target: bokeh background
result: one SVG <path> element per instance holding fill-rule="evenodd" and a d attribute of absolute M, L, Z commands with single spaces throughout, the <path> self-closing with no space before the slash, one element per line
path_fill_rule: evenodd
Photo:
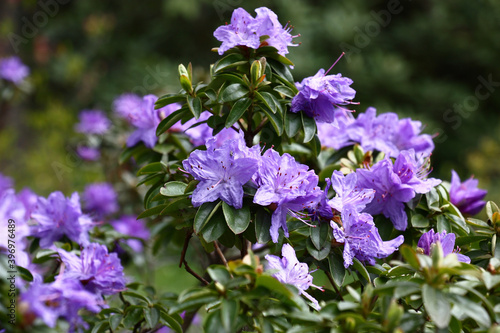
<path fill-rule="evenodd" d="M 302 45 L 292 49 L 288 56 L 296 65 L 293 72 L 296 80 L 315 74 L 319 68 L 328 68 L 344 50 L 348 53 L 333 70 L 353 79 L 358 112 L 374 105 L 380 113 L 390 111 L 422 121 L 426 126 L 426 133 L 436 134 L 436 148 L 432 157 L 434 168 L 433 176 L 449 181 L 453 167 L 463 179 L 473 174 L 480 180 L 480 187 L 489 189 L 488 199 L 499 201 L 500 197 L 500 85 L 500 2 L 493 0 L 400 0 L 318 0 L 310 1 L 288 0 L 269 1 L 217 0 L 153 0 L 149 1 L 107 0 L 1 0 L 0 5 L 0 58 L 16 54 L 31 68 L 30 83 L 12 104 L 2 105 L 0 117 L 0 172 L 14 178 L 17 190 L 28 186 L 42 196 L 59 189 L 66 194 L 82 189 L 86 183 L 106 180 L 106 168 L 75 159 L 75 125 L 80 110 L 92 108 L 102 109 L 110 114 L 113 98 L 125 92 L 160 95 L 178 90 L 177 64 L 192 62 L 196 78 L 203 80 L 210 66 L 219 56 L 210 49 L 219 45 L 212 34 L 216 27 L 229 21 L 234 8 L 243 7 L 250 12 L 261 6 L 267 6 L 277 13 L 281 22 L 290 21 Z M 56 167 L 64 168 L 62 176 L 58 176 Z"/>

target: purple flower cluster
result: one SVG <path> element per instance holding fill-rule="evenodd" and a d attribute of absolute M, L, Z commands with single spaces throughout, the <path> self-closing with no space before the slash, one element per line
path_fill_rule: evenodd
<path fill-rule="evenodd" d="M 107 183 L 94 183 L 86 186 L 83 195 L 83 199 L 85 211 L 96 216 L 99 219 L 116 212 L 119 210 L 117 195 L 111 184 Z"/>
<path fill-rule="evenodd" d="M 29 68 L 23 64 L 19 57 L 12 56 L 14 57 L 5 58 L 0 60 L 0 78 L 4 79 L 13 83 L 16 85 L 20 84 L 29 74 Z"/>
<path fill-rule="evenodd" d="M 373 217 L 369 214 L 364 212 L 360 213 L 372 202 L 376 195 L 376 190 L 359 185 L 358 180 L 358 176 L 355 172 L 344 176 L 340 171 L 334 171 L 331 180 L 332 187 L 337 195 L 326 203 L 336 212 L 341 213 L 342 227 L 339 227 L 335 222 L 331 221 L 330 224 L 333 230 L 333 235 L 336 241 L 344 244 L 344 249 L 343 253 L 344 261 L 344 265 L 346 268 L 353 264 L 353 258 L 355 257 L 359 260 L 368 262 L 370 264 L 375 264 L 375 258 L 384 258 L 396 251 L 404 240 L 403 236 L 399 236 L 391 241 L 382 241 L 377 228 L 373 222 Z"/>
<path fill-rule="evenodd" d="M 70 198 L 66 198 L 61 192 L 52 192 L 48 198 L 39 197 L 36 206 L 33 210 L 31 216 L 38 223 L 32 226 L 32 235 L 36 237 L 40 238 L 40 248 L 48 248 L 56 241 L 65 236 L 81 245 L 88 245 L 88 230 L 92 227 L 93 223 L 89 216 L 83 214 L 81 208 L 79 195 L 75 192 Z"/>
<path fill-rule="evenodd" d="M 455 239 L 456 237 L 454 233 L 447 234 L 447 232 L 443 231 L 440 233 L 436 233 L 432 229 L 422 235 L 418 242 L 417 246 L 422 249 L 424 254 L 431 255 L 434 247 L 438 241 L 441 245 L 443 251 L 443 255 L 446 256 L 452 253 L 456 254 L 458 260 L 465 263 L 469 263 L 471 262 L 470 258 L 466 256 L 459 253 L 460 249 L 455 247 Z"/>
<path fill-rule="evenodd" d="M 81 252 L 80 257 L 73 253 L 70 253 L 63 250 L 58 251 L 65 268 L 63 275 L 65 279 L 80 281 L 86 290 L 97 295 L 110 295 L 125 290 L 126 281 L 120 261 L 116 253 L 109 253 L 106 246 L 95 243 L 89 243 Z"/>
<path fill-rule="evenodd" d="M 333 234 L 336 241 L 340 243 L 344 243 L 344 249 L 343 253 L 344 261 L 344 265 L 346 268 L 353 264 L 353 258 L 355 257 L 361 261 L 365 261 L 372 265 L 376 264 L 374 258 L 384 258 L 396 251 L 403 242 L 405 238 L 401 235 L 390 241 L 382 241 L 377 228 L 373 222 L 373 218 L 370 214 L 364 213 L 358 213 L 353 206 L 345 206 L 342 215 L 343 228 L 339 227 L 335 222 L 331 221 L 331 226 L 333 229 Z"/>
<path fill-rule="evenodd" d="M 239 139 L 226 141 L 221 147 L 215 147 L 215 138 L 207 140 L 207 151 L 197 150 L 193 151 L 187 159 L 183 161 L 183 165 L 186 171 L 192 175 L 195 179 L 200 181 L 193 193 L 192 198 L 192 203 L 196 207 L 206 202 L 212 202 L 219 199 L 238 209 L 242 208 L 243 190 L 243 185 L 250 180 L 258 168 L 258 160 L 252 157 L 251 150 L 245 146 L 242 136 L 237 138 Z"/>
<path fill-rule="evenodd" d="M 333 123 L 334 127 L 338 127 L 335 115 L 335 109 L 340 105 L 350 104 L 356 93 L 350 86 L 353 82 L 351 79 L 344 77 L 340 74 L 332 75 L 326 75 L 324 69 L 320 69 L 316 75 L 306 78 L 300 83 L 296 83 L 299 93 L 292 99 L 291 112 L 295 112 L 304 111 L 309 117 L 313 117 L 318 123 Z"/>
<path fill-rule="evenodd" d="M 428 173 L 427 165 L 417 158 L 413 150 L 401 152 L 394 163 L 388 157 L 374 164 L 370 169 L 356 169 L 357 185 L 361 188 L 371 188 L 375 190 L 375 197 L 366 207 L 365 212 L 374 215 L 382 213 L 386 217 L 390 218 L 397 230 L 405 230 L 407 227 L 407 217 L 404 204 L 408 202 L 415 197 L 416 193 L 426 193 L 436 186 L 441 183 L 441 180 L 426 177 Z"/>
<path fill-rule="evenodd" d="M 313 278 L 306 263 L 302 263 L 298 261 L 296 254 L 292 246 L 288 244 L 284 244 L 282 248 L 282 258 L 272 255 L 267 254 L 264 258 L 268 261 L 267 270 L 278 270 L 273 275 L 276 279 L 283 283 L 289 284 L 294 286 L 299 290 L 299 294 L 302 294 L 312 302 L 315 309 L 319 310 L 320 308 L 317 300 L 310 295 L 305 291 L 310 287 L 320 288 L 312 283 Z"/>
<path fill-rule="evenodd" d="M 270 232 L 272 240 L 276 243 L 279 235 L 278 232 L 280 227 L 282 228 L 286 237 L 289 235 L 286 220 L 288 214 L 300 219 L 300 216 L 295 212 L 316 207 L 323 192 L 317 187 L 318 183 L 318 177 L 313 170 L 309 170 L 308 166 L 303 164 L 297 163 L 291 155 L 285 153 L 281 156 L 272 149 L 268 149 L 261 158 L 255 181 L 258 187 L 254 197 L 254 203 L 264 206 L 272 206 L 273 212 Z"/>
<path fill-rule="evenodd" d="M 45 284 L 39 279 L 35 278 L 28 290 L 21 295 L 21 304 L 25 304 L 22 308 L 28 308 L 28 312 L 32 313 L 43 320 L 48 327 L 55 328 L 58 318 L 62 317 L 68 321 L 70 325 L 69 331 L 74 332 L 79 326 L 87 327 L 88 326 L 79 315 L 78 312 L 83 308 L 95 313 L 97 313 L 101 310 L 102 300 L 95 294 L 85 290 L 83 286 L 79 281 L 65 278 L 57 278 L 54 282 Z"/>
<path fill-rule="evenodd" d="M 76 150 L 78 156 L 84 160 L 91 161 L 95 161 L 99 159 L 100 157 L 100 152 L 97 148 L 86 146 L 78 146 Z"/>
<path fill-rule="evenodd" d="M 385 113 L 377 116 L 374 108 L 370 107 L 365 112 L 360 114 L 356 119 L 346 114 L 345 110 L 339 109 L 334 111 L 332 116 L 337 123 L 337 127 L 327 124 L 320 124 L 318 127 L 318 135 L 322 145 L 336 149 L 351 145 L 358 142 L 364 150 L 377 150 L 382 152 L 391 157 L 397 157 L 401 151 L 412 149 L 420 156 L 430 156 L 434 148 L 434 144 L 430 135 L 426 134 L 421 134 L 422 126 L 421 122 L 412 120 L 409 118 L 399 119 L 397 114 L 393 113 Z"/>
<path fill-rule="evenodd" d="M 450 202 L 454 204 L 463 214 L 474 215 L 480 212 L 487 202 L 482 200 L 486 195 L 488 191 L 478 188 L 478 180 L 471 178 L 463 182 L 461 182 L 457 173 L 453 169 L 449 194 L 450 194 Z"/>
<path fill-rule="evenodd" d="M 236 46 L 245 46 L 253 49 L 257 49 L 261 46 L 268 45 L 277 49 L 279 54 L 284 55 L 288 53 L 288 46 L 296 46 L 291 42 L 295 36 L 290 35 L 291 28 L 282 26 L 278 19 L 276 14 L 266 7 L 261 7 L 256 9 L 257 16 L 254 18 L 246 11 L 242 8 L 237 8 L 232 15 L 230 24 L 221 26 L 215 30 L 214 37 L 223 43 L 218 50 L 219 55 Z"/>
<path fill-rule="evenodd" d="M 103 111 L 99 110 L 83 110 L 79 115 L 79 123 L 75 127 L 75 131 L 86 134 L 95 134 L 100 135 L 104 134 L 109 130 L 111 126 L 111 122 L 104 113 Z"/>

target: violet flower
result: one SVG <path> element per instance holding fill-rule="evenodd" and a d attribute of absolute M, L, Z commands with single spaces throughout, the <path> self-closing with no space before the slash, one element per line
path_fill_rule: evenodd
<path fill-rule="evenodd" d="M 264 258 L 268 261 L 267 270 L 277 270 L 279 271 L 271 275 L 281 282 L 295 286 L 299 290 L 299 294 L 302 294 L 313 303 L 313 307 L 318 311 L 320 308 L 318 301 L 305 291 L 310 287 L 314 287 L 323 290 L 312 283 L 313 278 L 309 271 L 308 265 L 306 263 L 302 263 L 298 261 L 295 251 L 289 244 L 284 244 L 282 248 L 282 258 L 272 255 L 267 254 Z"/>
<path fill-rule="evenodd" d="M 143 101 L 141 97 L 135 94 L 129 93 L 125 93 L 116 98 L 113 102 L 113 110 L 121 117 L 128 120 L 130 123 L 141 111 L 142 101 Z"/>
<path fill-rule="evenodd" d="M 288 53 L 288 46 L 294 46 L 291 40 L 295 37 L 290 34 L 291 29 L 287 26 L 283 27 L 279 22 L 275 13 L 264 6 L 255 10 L 258 13 L 255 19 L 246 11 L 242 8 L 238 8 L 233 11 L 230 23 L 217 28 L 214 33 L 214 37 L 222 43 L 218 50 L 219 55 L 223 54 L 228 50 L 237 46 L 245 46 L 253 49 L 257 49 L 263 45 L 268 45 L 277 49 L 279 54 L 284 55 Z"/>
<path fill-rule="evenodd" d="M 345 176 L 344 176 L 342 172 L 335 170 L 332 175 L 331 180 L 332 187 L 336 193 L 335 197 L 328 201 L 328 205 L 339 212 L 343 212 L 344 207 L 349 206 L 353 207 L 356 211 L 361 212 L 366 206 L 366 205 L 372 201 L 375 195 L 375 190 L 368 188 L 359 188 L 357 184 L 357 177 L 356 173 L 351 173 Z"/>
<path fill-rule="evenodd" d="M 366 213 L 360 213 L 352 206 L 345 206 L 342 216 L 343 227 L 339 227 L 335 222 L 331 221 L 330 223 L 333 230 L 333 234 L 336 241 L 344 244 L 343 256 L 345 269 L 353 264 L 354 257 L 361 261 L 365 261 L 372 265 L 376 263 L 374 258 L 384 258 L 388 256 L 398 249 L 400 245 L 404 242 L 404 237 L 401 235 L 394 239 L 389 241 L 382 241 L 377 228 L 373 222 L 373 217 Z"/>
<path fill-rule="evenodd" d="M 114 213 L 119 210 L 117 194 L 114 190 L 112 185 L 108 183 L 94 183 L 86 186 L 82 197 L 83 197 L 84 207 L 86 211 L 91 214 L 95 214 L 98 219 L 103 218 L 103 217 Z"/>
<path fill-rule="evenodd" d="M 70 198 L 65 198 L 63 194 L 57 191 L 50 194 L 48 198 L 39 197 L 37 204 L 32 213 L 32 218 L 38 223 L 32 226 L 32 235 L 36 237 L 40 238 L 40 248 L 49 248 L 54 242 L 65 236 L 81 245 L 86 245 L 88 242 L 88 231 L 93 225 L 92 220 L 88 216 L 83 214 L 81 210 L 79 195 L 76 191 Z"/>
<path fill-rule="evenodd" d="M 0 193 L 4 192 L 6 190 L 13 188 L 14 184 L 12 178 L 5 176 L 4 175 L 0 173 Z"/>
<path fill-rule="evenodd" d="M 96 294 L 109 295 L 125 290 L 126 280 L 120 260 L 116 253 L 108 253 L 107 247 L 103 245 L 95 243 L 89 243 L 81 252 L 80 257 L 74 254 L 60 249 L 58 251 L 62 261 L 65 265 L 64 278 L 80 281 L 84 285 L 84 289 Z"/>
<path fill-rule="evenodd" d="M 243 194 L 243 185 L 251 179 L 258 167 L 258 161 L 253 158 L 244 157 L 245 155 L 246 146 L 241 150 L 242 145 L 235 144 L 235 141 L 244 140 L 240 137 L 237 139 L 228 141 L 222 146 L 218 148 L 215 145 L 216 138 L 209 139 L 206 151 L 198 150 L 193 151 L 187 159 L 183 161 L 183 165 L 186 171 L 192 175 L 195 179 L 200 181 L 192 195 L 192 200 L 193 206 L 197 207 L 206 202 L 212 202 L 220 198 L 220 199 L 239 210 L 242 206 Z"/>
<path fill-rule="evenodd" d="M 104 134 L 109 130 L 111 126 L 111 122 L 104 113 L 103 111 L 99 110 L 83 110 L 79 115 L 79 123 L 75 127 L 75 131 L 86 134 L 95 134 L 100 135 Z"/>
<path fill-rule="evenodd" d="M 14 57 L 5 58 L 0 60 L 0 77 L 15 84 L 15 85 L 19 85 L 29 74 L 29 68 L 23 64 L 19 57 L 13 56 Z"/>
<path fill-rule="evenodd" d="M 286 153 L 281 156 L 272 149 L 268 149 L 262 157 L 257 174 L 255 179 L 258 189 L 254 197 L 254 203 L 264 206 L 272 205 L 274 209 L 272 216 L 272 222 L 270 231 L 271 237 L 275 244 L 278 240 L 278 231 L 281 226 L 286 237 L 289 235 L 286 220 L 288 214 L 300 219 L 300 217 L 296 212 L 308 209 L 314 209 L 317 205 L 323 193 L 317 186 L 318 182 L 318 177 L 313 170 L 309 170 L 308 166 L 303 164 L 297 163 L 293 157 Z"/>
<path fill-rule="evenodd" d="M 101 309 L 102 301 L 94 294 L 85 290 L 80 281 L 58 277 L 54 282 L 45 284 L 39 279 L 35 278 L 30 287 L 27 291 L 21 294 L 21 304 L 24 304 L 22 308 L 28 308 L 28 312 L 34 314 L 43 320 L 45 324 L 51 328 L 56 326 L 58 318 L 65 318 L 70 324 L 69 332 L 73 332 L 78 328 L 82 327 L 87 328 L 88 326 L 78 314 L 79 310 L 84 308 L 91 312 L 98 313 Z"/>
<path fill-rule="evenodd" d="M 334 112 L 334 121 L 331 123 L 317 123 L 317 134 L 322 146 L 338 150 L 344 147 L 355 144 L 355 142 L 350 140 L 348 129 L 350 124 L 354 123 L 355 120 L 351 112 L 338 108 Z"/>
<path fill-rule="evenodd" d="M 332 75 L 326 75 L 324 69 L 320 69 L 316 75 L 306 78 L 300 83 L 296 83 L 299 93 L 292 99 L 291 112 L 295 112 L 304 111 L 309 117 L 313 117 L 318 122 L 333 123 L 335 119 L 335 109 L 341 105 L 351 104 L 356 92 L 350 86 L 353 82 L 351 79 L 344 77 L 340 74 Z"/>
<path fill-rule="evenodd" d="M 123 235 L 137 237 L 147 241 L 150 237 L 150 233 L 148 229 L 144 224 L 143 220 L 138 220 L 136 216 L 130 215 L 124 215 L 118 219 L 110 222 L 114 229 Z M 137 252 L 142 252 L 143 248 L 142 242 L 137 239 L 127 239 L 126 242 L 129 247 L 133 250 Z"/>
<path fill-rule="evenodd" d="M 160 110 L 155 110 L 155 103 L 158 98 L 154 95 L 148 95 L 143 97 L 140 108 L 136 109 L 131 109 L 127 115 L 127 118 L 136 129 L 129 137 L 127 141 L 127 146 L 131 147 L 142 141 L 146 147 L 150 148 L 154 147 L 158 139 L 156 135 L 156 129 L 161 120 L 160 117 Z"/>
<path fill-rule="evenodd" d="M 460 251 L 459 247 L 455 248 L 455 239 L 456 237 L 454 233 L 447 234 L 447 232 L 443 231 L 440 233 L 435 233 L 433 229 L 432 229 L 422 235 L 418 242 L 417 246 L 422 249 L 425 255 L 431 255 L 434 247 L 438 241 L 440 243 L 443 251 L 443 255 L 446 256 L 452 253 L 456 254 L 459 261 L 466 263 L 470 263 L 471 261 L 469 257 L 458 253 Z"/>
<path fill-rule="evenodd" d="M 99 159 L 100 157 L 100 151 L 96 148 L 84 146 L 78 146 L 76 150 L 78 156 L 84 160 L 91 161 L 95 161 Z"/>
<path fill-rule="evenodd" d="M 479 189 L 478 187 L 478 180 L 472 177 L 462 183 L 457 173 L 452 169 L 452 176 L 449 194 L 450 194 L 450 202 L 456 206 L 463 214 L 474 215 L 480 212 L 486 204 L 486 202 L 482 200 L 487 194 L 487 190 Z"/>

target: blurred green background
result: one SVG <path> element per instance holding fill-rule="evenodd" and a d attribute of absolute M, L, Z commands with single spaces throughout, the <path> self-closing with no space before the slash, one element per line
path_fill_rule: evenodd
<path fill-rule="evenodd" d="M 463 179 L 473 173 L 480 181 L 480 187 L 489 189 L 488 199 L 500 201 L 500 165 L 500 67 L 497 63 L 500 53 L 500 2 L 493 0 L 446 0 L 402 1 L 320 0 L 309 1 L 287 0 L 269 1 L 217 0 L 159 0 L 151 1 L 1 0 L 0 5 L 0 57 L 18 54 L 31 69 L 31 92 L 19 98 L 0 114 L 0 172 L 14 178 L 18 189 L 27 186 L 43 196 L 57 189 L 67 193 L 82 189 L 86 183 L 105 179 L 105 172 L 99 166 L 82 162 L 74 158 L 74 127 L 79 111 L 86 108 L 99 108 L 111 113 L 111 101 L 122 92 L 133 92 L 142 95 L 152 93 L 159 95 L 178 90 L 176 70 L 179 63 L 193 62 L 196 77 L 203 81 L 209 67 L 219 56 L 210 49 L 220 45 L 211 34 L 217 27 L 230 20 L 232 9 L 242 6 L 252 13 L 256 7 L 267 6 L 274 10 L 283 24 L 290 20 L 301 46 L 290 49 L 289 57 L 296 65 L 293 72 L 296 80 L 315 74 L 319 68 L 328 68 L 344 50 L 348 53 L 333 70 L 353 79 L 358 112 L 374 105 L 380 113 L 390 111 L 422 121 L 426 126 L 426 133 L 439 133 L 433 158 L 434 176 L 447 180 L 451 178 L 450 169 L 455 168 Z M 59 178 L 54 168 L 60 167 L 64 171 Z M 485 86 L 480 77 L 493 82 Z"/>

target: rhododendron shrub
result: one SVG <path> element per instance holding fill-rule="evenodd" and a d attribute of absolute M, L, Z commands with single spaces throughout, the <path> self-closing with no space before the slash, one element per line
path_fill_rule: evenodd
<path fill-rule="evenodd" d="M 213 37 L 219 59 L 210 67 L 210 81 L 198 84 L 191 65 L 178 65 L 180 90 L 163 96 L 124 94 L 115 98 L 110 115 L 100 110 L 83 110 L 75 130 L 89 141 L 78 150 L 82 158 L 93 164 L 112 150 L 122 150 L 119 162 L 125 177 L 87 185 L 80 196 L 76 191 L 69 197 L 57 191 L 44 198 L 28 191 L 15 193 L 12 180 L 0 174 L 0 224 L 14 218 L 19 228 L 18 261 L 14 260 L 6 239 L 0 241 L 0 251 L 6 256 L 1 265 L 12 265 L 21 271 L 19 323 L 33 331 L 46 327 L 75 331 L 110 332 L 200 331 L 211 332 L 363 332 L 486 331 L 500 322 L 500 240 L 500 211 L 494 203 L 482 201 L 487 191 L 477 188 L 477 181 L 470 179 L 462 183 L 454 170 L 451 180 L 432 178 L 432 133 L 424 133 L 422 122 L 364 106 L 363 100 L 356 100 L 356 83 L 345 74 L 319 69 L 309 77 L 296 80 L 288 47 L 298 46 L 288 24 L 283 25 L 269 8 L 257 8 L 255 17 L 240 7 L 234 11 L 230 23 L 217 28 Z M 191 277 L 194 287 L 167 294 L 156 292 L 163 281 L 141 280 L 132 268 L 141 265 L 149 273 L 160 268 L 172 253 L 179 267 L 175 268 Z M 138 198 L 122 190 L 130 183 L 139 188 L 144 209 L 134 212 Z M 487 221 L 472 218 L 486 206 Z"/>

